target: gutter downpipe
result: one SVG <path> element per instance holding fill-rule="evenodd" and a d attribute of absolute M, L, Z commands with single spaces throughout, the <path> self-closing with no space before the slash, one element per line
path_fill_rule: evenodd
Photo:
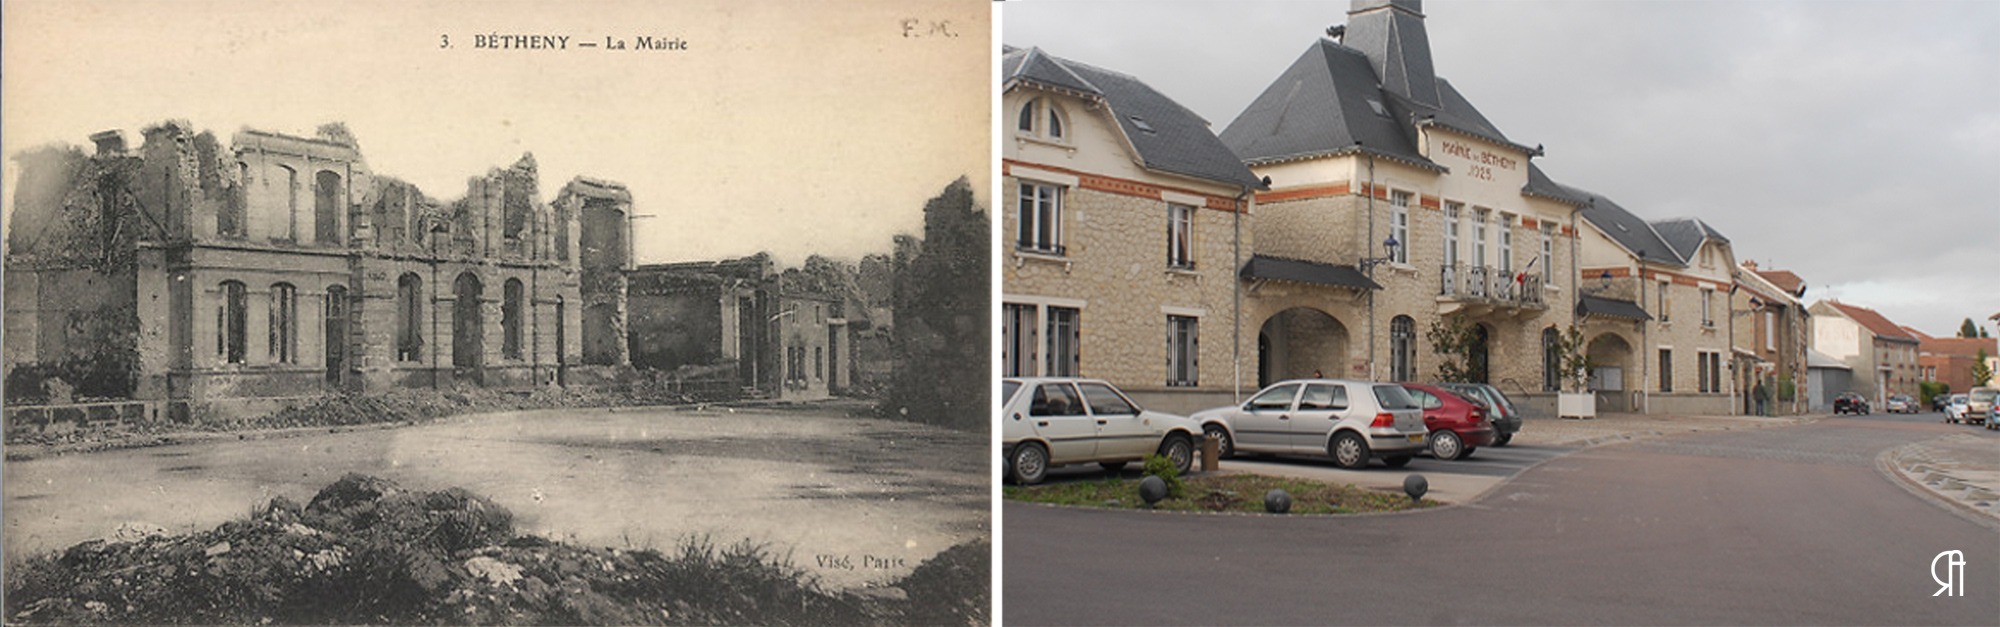
<path fill-rule="evenodd" d="M 1368 236 L 1363 245 L 1361 256 L 1365 259 L 1374 241 L 1375 213 L 1373 201 L 1376 193 L 1375 172 L 1375 161 L 1372 154 L 1368 154 L 1362 143 L 1357 140 L 1356 145 L 1369 158 L 1369 170 L 1368 187 L 1366 191 L 1368 222 Z M 1369 380 L 1377 380 L 1376 333 L 1375 290 L 1367 290 L 1368 330 L 1368 346 L 1369 358 L 1368 362 Z M 1374 278 L 1373 266 L 1367 268 L 1369 280 Z"/>
<path fill-rule="evenodd" d="M 1232 366 L 1233 370 L 1232 395 L 1235 404 L 1241 405 L 1242 390 L 1241 345 L 1242 281 L 1241 277 L 1232 277 Z M 1233 220 L 1233 257 L 1232 272 L 1240 271 L 1243 261 L 1241 257 L 1241 217 L 1248 208 L 1245 199 L 1252 199 L 1252 188 L 1246 184 L 1235 200 Z"/>

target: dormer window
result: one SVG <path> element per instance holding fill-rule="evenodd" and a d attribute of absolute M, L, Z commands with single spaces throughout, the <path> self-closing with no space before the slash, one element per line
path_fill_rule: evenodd
<path fill-rule="evenodd" d="M 1053 141 L 1063 141 L 1066 135 L 1066 125 L 1062 111 L 1051 103 L 1045 104 L 1045 98 L 1036 98 L 1024 103 L 1017 116 L 1017 133 L 1028 136 L 1036 136 Z"/>

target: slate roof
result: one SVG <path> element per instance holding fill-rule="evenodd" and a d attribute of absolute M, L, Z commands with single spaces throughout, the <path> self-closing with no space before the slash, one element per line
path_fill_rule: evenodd
<path fill-rule="evenodd" d="M 1829 300 L 1825 302 L 1837 311 L 1860 324 L 1879 338 L 1914 343 L 1920 343 L 1917 339 L 1904 332 L 1900 326 L 1892 322 L 1878 312 L 1869 308 Z"/>
<path fill-rule="evenodd" d="M 1239 276 L 1248 279 L 1264 279 L 1317 284 L 1359 290 L 1382 289 L 1380 285 L 1370 279 L 1352 266 L 1330 264 L 1262 255 L 1255 255 L 1240 269 Z"/>
<path fill-rule="evenodd" d="M 1510 141 L 1444 78 L 1434 82 L 1442 106 L 1432 106 L 1381 87 L 1369 58 L 1357 50 L 1323 38 L 1315 42 L 1221 132 L 1221 140 L 1248 163 L 1267 163 L 1356 152 L 1363 152 L 1441 171 L 1446 169 L 1420 154 L 1415 131 L 1420 120 L 1528 152 L 1535 150 Z M 1350 28 L 1348 37 L 1358 34 Z"/>
<path fill-rule="evenodd" d="M 1655 232 L 1674 250 L 1684 263 L 1692 261 L 1695 253 L 1705 240 L 1713 239 L 1726 244 L 1730 241 L 1718 231 L 1698 218 L 1676 218 L 1651 222 Z"/>
<path fill-rule="evenodd" d="M 1632 301 L 1611 299 L 1588 295 L 1581 295 L 1576 310 L 1577 315 L 1581 316 L 1594 315 L 1615 317 L 1643 321 L 1652 319 L 1650 315 L 1641 307 Z"/>
<path fill-rule="evenodd" d="M 1263 187 L 1241 159 L 1213 134 L 1207 121 L 1132 75 L 1057 57 L 1034 47 L 1024 49 L 1011 47 L 1004 50 L 1002 86 L 1005 90 L 1017 84 L 1029 84 L 1064 91 L 1104 103 L 1108 114 L 1113 117 L 1147 169 L 1222 182 L 1234 186 Z"/>
<path fill-rule="evenodd" d="M 1554 183 L 1558 187 L 1587 200 L 1587 205 L 1580 213 L 1584 218 L 1628 251 L 1646 262 L 1680 266 L 1686 266 L 1685 262 L 1649 223 L 1639 218 L 1608 198 L 1582 189 Z"/>

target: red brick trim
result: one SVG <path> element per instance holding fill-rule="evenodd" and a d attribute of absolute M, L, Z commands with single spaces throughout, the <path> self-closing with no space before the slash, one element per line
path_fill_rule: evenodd
<path fill-rule="evenodd" d="M 1259 203 L 1271 203 L 1350 195 L 1353 191 L 1348 183 L 1343 182 L 1335 185 L 1318 186 L 1257 193 L 1255 197 Z"/>
<path fill-rule="evenodd" d="M 1162 190 L 1203 197 L 1205 208 L 1223 211 L 1234 211 L 1238 208 L 1234 197 L 1217 195 L 1184 188 L 1168 186 L 1091 173 L 1057 166 L 1003 159 L 1002 164 L 1002 175 L 1012 176 L 1014 166 L 1030 168 L 1072 175 L 1078 177 L 1080 188 L 1120 195 L 1163 201 Z"/>

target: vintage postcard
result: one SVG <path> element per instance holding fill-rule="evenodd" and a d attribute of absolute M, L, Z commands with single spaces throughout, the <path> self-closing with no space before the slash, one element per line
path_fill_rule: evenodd
<path fill-rule="evenodd" d="M 991 620 L 990 267 L 992 29 L 988 2 L 869 0 L 826 5 L 789 2 L 605 3 L 9 2 L 4 9 L 5 311 L 4 614 L 9 623 L 983 624 Z"/>

